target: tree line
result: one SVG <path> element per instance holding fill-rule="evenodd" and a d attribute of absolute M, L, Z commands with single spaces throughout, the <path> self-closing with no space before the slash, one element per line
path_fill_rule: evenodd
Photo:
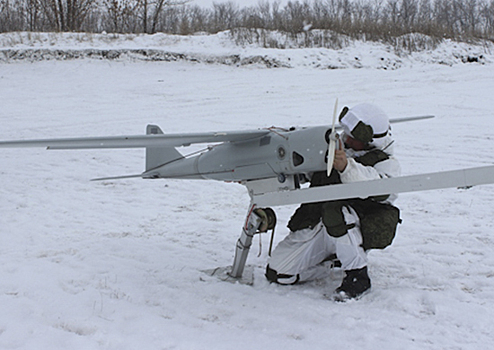
<path fill-rule="evenodd" d="M 317 0 L 291 1 L 282 4 L 278 1 L 271 2 L 260 0 L 257 5 L 242 7 L 232 2 L 218 2 L 207 8 L 191 4 L 184 0 L 0 0 L 0 32 L 20 31 L 45 32 L 60 32 L 155 33 L 160 32 L 172 34 L 188 35 L 199 32 L 212 33 L 229 30 L 238 37 L 247 35 L 258 36 L 261 31 L 277 31 L 295 36 L 317 30 L 346 35 L 351 38 L 370 40 L 386 40 L 410 33 L 417 33 L 436 38 L 451 38 L 457 40 L 485 39 L 494 41 L 494 0 Z"/>

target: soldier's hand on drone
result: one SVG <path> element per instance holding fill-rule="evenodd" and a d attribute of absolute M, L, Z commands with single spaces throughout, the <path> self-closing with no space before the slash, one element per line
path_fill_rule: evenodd
<path fill-rule="evenodd" d="M 333 164 L 333 167 L 340 172 L 342 172 L 345 170 L 348 163 L 347 157 L 344 148 L 343 144 L 340 139 L 339 142 L 339 147 L 335 152 L 335 156 Z"/>

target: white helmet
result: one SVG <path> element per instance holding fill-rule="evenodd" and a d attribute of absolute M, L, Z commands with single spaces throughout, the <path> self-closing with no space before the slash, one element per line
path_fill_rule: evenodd
<path fill-rule="evenodd" d="M 368 103 L 364 103 L 355 106 L 350 109 L 345 108 L 340 116 L 340 122 L 346 134 L 366 144 L 379 148 L 381 147 L 385 137 L 390 135 L 390 130 L 389 119 L 385 112 L 376 106 Z"/>

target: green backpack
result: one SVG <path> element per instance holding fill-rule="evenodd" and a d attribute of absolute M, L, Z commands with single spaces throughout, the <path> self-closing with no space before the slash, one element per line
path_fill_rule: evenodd
<path fill-rule="evenodd" d="M 377 202 L 371 199 L 364 200 L 357 200 L 351 201 L 350 205 L 353 207 L 360 219 L 360 227 L 363 239 L 363 246 L 364 250 L 375 249 L 383 249 L 390 245 L 395 237 L 397 225 L 403 221 L 400 218 L 400 210 L 396 207 L 390 204 Z"/>

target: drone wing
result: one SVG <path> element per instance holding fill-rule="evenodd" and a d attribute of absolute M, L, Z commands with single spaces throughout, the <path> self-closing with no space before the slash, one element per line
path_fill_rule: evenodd
<path fill-rule="evenodd" d="M 98 137 L 70 138 L 43 139 L 12 141 L 0 141 L 0 148 L 33 147 L 45 147 L 48 149 L 92 149 L 115 148 L 133 148 L 156 147 L 174 147 L 187 146 L 191 144 L 202 143 L 227 142 L 232 142 L 243 141 L 264 136 L 268 134 L 269 130 L 251 130 L 249 131 L 237 131 L 194 133 L 166 134 L 155 134 L 124 136 Z"/>
<path fill-rule="evenodd" d="M 449 188 L 468 188 L 477 185 L 494 184 L 494 165 L 488 166 L 432 173 L 398 177 L 375 180 L 308 188 L 304 189 L 261 193 L 254 195 L 253 202 L 260 207 L 265 206 L 270 206 L 289 205 L 302 203 L 315 202 L 353 198 L 367 198 L 373 196 L 385 195 L 391 193 L 402 193 L 440 189 Z"/>
<path fill-rule="evenodd" d="M 116 148 L 133 148 L 156 147 L 174 147 L 187 146 L 191 144 L 201 143 L 232 142 L 244 141 L 260 137 L 267 135 L 271 131 L 267 129 L 240 131 L 212 132 L 200 133 L 163 134 L 159 127 L 150 124 L 147 129 L 157 128 L 156 133 L 150 132 L 144 135 L 98 137 L 68 138 L 42 139 L 7 141 L 0 141 L 0 148 L 37 147 L 45 147 L 49 149 L 93 149 Z M 419 117 L 414 117 L 391 119 L 390 123 L 396 123 L 433 118 L 433 116 L 421 116 Z"/>

